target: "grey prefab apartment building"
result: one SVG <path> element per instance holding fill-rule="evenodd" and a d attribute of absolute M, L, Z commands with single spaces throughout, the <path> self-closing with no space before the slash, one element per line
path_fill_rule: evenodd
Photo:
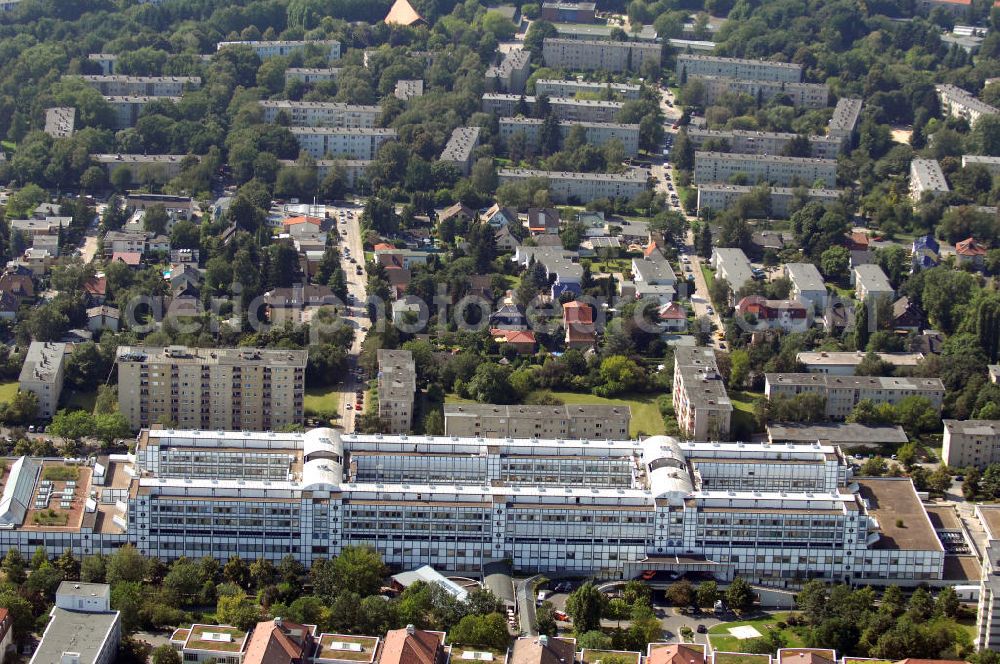
<path fill-rule="evenodd" d="M 786 82 L 800 82 L 802 75 L 803 65 L 771 61 L 721 57 L 711 55 L 679 54 L 676 59 L 675 71 L 678 77 L 720 76 L 741 79 Z"/>
<path fill-rule="evenodd" d="M 627 100 L 638 100 L 641 95 L 641 86 L 632 84 L 550 79 L 540 79 L 535 82 L 535 94 L 545 94 L 551 97 L 562 97 L 573 98 L 577 93 L 594 94 L 602 94 L 610 92 L 617 96 Z"/>
<path fill-rule="evenodd" d="M 619 140 L 622 144 L 626 157 L 637 157 L 639 146 L 639 124 L 601 123 L 563 120 L 559 122 L 560 133 L 564 140 L 574 127 L 580 127 L 585 131 L 587 145 L 602 146 L 612 140 Z M 501 118 L 499 122 L 501 139 L 506 143 L 517 133 L 523 133 L 528 142 L 529 147 L 537 147 L 544 121 L 540 119 L 519 117 Z"/>
<path fill-rule="evenodd" d="M 787 96 L 795 107 L 816 109 L 828 107 L 829 98 L 829 86 L 825 84 L 749 79 L 743 79 L 732 77 L 704 75 L 689 77 L 688 81 L 697 81 L 700 85 L 701 104 L 706 106 L 718 103 L 725 94 L 742 94 L 765 103 L 776 97 Z"/>
<path fill-rule="evenodd" d="M 562 203 L 578 202 L 584 204 L 596 199 L 607 198 L 630 199 L 649 189 L 649 177 L 646 169 L 632 168 L 621 174 L 565 172 L 528 169 L 499 169 L 499 183 L 520 182 L 532 179 L 542 179 L 547 181 L 549 194 L 553 202 Z"/>
<path fill-rule="evenodd" d="M 799 138 L 799 134 L 783 132 L 770 132 L 739 130 L 713 130 L 694 127 L 688 127 L 687 135 L 696 150 L 704 150 L 707 143 L 713 143 L 717 146 L 723 142 L 729 148 L 720 151 L 743 154 L 781 155 L 791 142 Z M 843 144 L 840 139 L 826 136 L 808 136 L 811 158 L 836 159 L 841 150 Z"/>
<path fill-rule="evenodd" d="M 780 186 L 794 186 L 798 184 L 810 186 L 819 181 L 826 188 L 833 188 L 836 184 L 836 176 L 837 164 L 836 160 L 766 155 L 752 155 L 697 151 L 695 155 L 694 181 L 698 184 L 707 183 L 729 182 L 734 176 L 745 176 L 750 183 L 765 182 Z"/>
<path fill-rule="evenodd" d="M 589 440 L 608 439 L 628 438 L 631 413 L 629 406 L 597 405 L 572 405 L 550 406 L 475 404 L 445 404 L 444 411 L 446 436 L 485 438 L 522 438 L 585 439 Z"/>
<path fill-rule="evenodd" d="M 716 183 L 708 183 L 697 186 L 698 198 L 698 214 L 708 210 L 724 210 L 742 196 L 752 193 L 756 188 L 749 185 L 735 185 Z M 790 187 L 770 187 L 770 218 L 786 218 L 790 216 L 789 206 L 803 191 Z M 825 203 L 837 201 L 842 191 L 830 189 L 814 189 L 805 190 L 805 198 Z"/>
<path fill-rule="evenodd" d="M 623 107 L 623 102 L 579 99 L 563 97 L 551 97 L 548 104 L 557 119 L 564 120 L 599 122 L 614 122 Z M 482 110 L 487 113 L 493 113 L 501 117 L 517 116 L 523 101 L 528 113 L 532 113 L 537 97 L 500 93 L 485 93 L 482 98 Z"/>
<path fill-rule="evenodd" d="M 577 71 L 589 71 L 596 70 L 614 72 L 638 71 L 646 62 L 653 62 L 656 66 L 660 65 L 662 48 L 660 44 L 650 43 L 566 39 L 549 37 L 543 40 L 543 60 L 547 67 Z"/>

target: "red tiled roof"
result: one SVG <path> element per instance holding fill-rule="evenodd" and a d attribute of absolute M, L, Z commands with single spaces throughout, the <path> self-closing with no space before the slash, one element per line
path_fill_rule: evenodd
<path fill-rule="evenodd" d="M 112 261 L 119 261 L 131 266 L 138 266 L 141 261 L 141 254 L 137 252 L 114 252 L 112 256 Z"/>
<path fill-rule="evenodd" d="M 677 302 L 672 302 L 660 308 L 658 313 L 660 320 L 680 320 L 688 318 L 686 312 Z"/>
<path fill-rule="evenodd" d="M 254 629 L 247 646 L 243 664 L 298 664 L 305 661 L 310 654 L 312 639 L 308 636 L 310 631 L 308 627 L 292 623 L 277 624 L 275 620 L 259 622 Z M 299 641 L 292 637 L 289 632 L 293 630 L 301 633 L 305 636 Z"/>
<path fill-rule="evenodd" d="M 705 664 L 704 652 L 698 648 L 694 648 L 681 644 L 672 644 L 667 646 L 653 649 L 650 653 L 647 659 L 647 664 Z"/>
<path fill-rule="evenodd" d="M 384 641 L 379 664 L 440 664 L 444 660 L 443 633 L 414 629 L 411 634 L 409 628 L 388 631 Z"/>
<path fill-rule="evenodd" d="M 91 277 L 86 280 L 84 284 L 85 291 L 89 294 L 94 295 L 106 295 L 107 281 L 105 277 Z"/>
<path fill-rule="evenodd" d="M 298 216 L 285 219 L 283 222 L 283 226 L 290 226 L 305 223 L 309 223 L 317 226 L 321 225 L 322 221 L 320 218 L 309 216 Z"/>
<path fill-rule="evenodd" d="M 563 304 L 563 317 L 565 323 L 578 323 L 588 325 L 593 324 L 593 313 L 589 305 L 575 301 L 571 301 Z"/>
<path fill-rule="evenodd" d="M 987 252 L 986 248 L 977 242 L 974 238 L 971 237 L 967 239 L 956 243 L 956 254 L 964 256 L 981 256 L 986 254 Z"/>
<path fill-rule="evenodd" d="M 397 248 L 391 244 L 385 243 L 379 243 L 374 245 L 374 252 L 385 251 L 393 251 Z"/>
<path fill-rule="evenodd" d="M 505 343 L 528 344 L 532 344 L 536 343 L 536 339 L 534 333 L 529 331 L 492 329 L 490 334 L 497 340 L 502 339 Z"/>
<path fill-rule="evenodd" d="M 646 258 L 650 256 L 657 251 L 658 248 L 655 242 L 651 242 L 643 249 L 643 254 Z"/>

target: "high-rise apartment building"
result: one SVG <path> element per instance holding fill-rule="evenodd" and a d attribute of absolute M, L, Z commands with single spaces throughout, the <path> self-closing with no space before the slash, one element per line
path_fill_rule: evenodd
<path fill-rule="evenodd" d="M 378 379 L 378 412 L 380 420 L 386 425 L 390 433 L 408 433 L 412 424 L 414 398 L 416 393 L 416 373 L 414 360 L 410 351 L 380 349 L 377 354 L 379 370 Z"/>
<path fill-rule="evenodd" d="M 117 354 L 120 411 L 136 429 L 157 424 L 186 428 L 251 430 L 266 431 L 302 423 L 305 373 L 308 351 L 247 348 L 212 348 L 120 346 Z"/>

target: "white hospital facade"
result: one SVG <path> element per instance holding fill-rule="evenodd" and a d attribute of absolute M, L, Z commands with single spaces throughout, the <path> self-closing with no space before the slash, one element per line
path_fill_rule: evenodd
<path fill-rule="evenodd" d="M 930 582 L 943 576 L 944 551 L 909 479 L 853 478 L 846 459 L 835 446 L 683 442 L 661 435 L 642 440 L 560 440 L 341 434 L 330 428 L 299 433 L 142 430 L 133 455 L 103 458 L 80 478 L 81 495 L 89 498 L 82 520 L 57 529 L 34 525 L 23 507 L 40 488 L 40 462 L 26 457 L 13 462 L 3 490 L 0 547 L 18 546 L 26 555 L 42 544 L 54 551 L 68 546 L 78 555 L 109 551 L 130 541 L 144 553 L 169 560 L 182 556 L 279 560 L 289 553 L 305 565 L 337 554 L 346 545 L 372 545 L 390 565 L 407 568 L 428 564 L 452 572 L 478 573 L 486 561 L 508 558 L 519 572 L 565 572 L 629 578 L 644 570 L 709 571 L 724 580 L 736 575 L 772 583 L 810 578 L 877 584 Z"/>

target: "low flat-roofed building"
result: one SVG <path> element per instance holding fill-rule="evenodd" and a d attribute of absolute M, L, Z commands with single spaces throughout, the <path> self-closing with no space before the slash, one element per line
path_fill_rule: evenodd
<path fill-rule="evenodd" d="M 547 180 L 550 199 L 557 203 L 574 203 L 585 204 L 596 199 L 608 198 L 631 199 L 650 188 L 648 171 L 641 168 L 630 168 L 619 174 L 565 172 L 515 168 L 501 168 L 498 173 L 500 185 L 506 182 L 520 182 L 533 179 Z"/>
<path fill-rule="evenodd" d="M 75 128 L 75 121 L 76 109 L 73 107 L 53 107 L 46 110 L 44 132 L 54 138 L 63 138 L 71 136 L 74 132 Z"/>
<path fill-rule="evenodd" d="M 36 395 L 38 402 L 38 418 L 51 419 L 57 411 L 64 380 L 64 370 L 69 346 L 63 343 L 32 341 L 23 362 L 19 377 L 18 387 L 20 391 L 31 392 Z"/>
<path fill-rule="evenodd" d="M 727 209 L 738 199 L 755 191 L 756 187 L 748 185 L 735 185 L 719 183 L 706 183 L 697 186 L 698 198 L 698 214 L 710 210 L 721 211 Z M 781 219 L 790 217 L 791 212 L 790 205 L 798 199 L 802 191 L 792 187 L 769 187 L 770 203 L 769 218 Z M 819 189 L 811 188 L 804 191 L 806 200 L 813 200 L 823 203 L 839 201 L 842 191 L 833 189 Z"/>
<path fill-rule="evenodd" d="M 832 188 L 836 185 L 837 175 L 837 161 L 833 159 L 823 159 L 769 155 L 736 154 L 719 152 L 697 151 L 695 155 L 694 180 L 696 184 L 728 182 L 735 176 L 745 177 L 751 182 L 765 182 L 779 186 L 794 186 L 798 185 L 813 186 L 817 183 L 826 188 Z"/>
<path fill-rule="evenodd" d="M 105 584 L 87 584 L 63 580 L 56 592 L 56 602 L 50 613 L 50 619 L 29 664 L 53 664 L 69 662 L 76 664 L 110 664 L 115 661 L 121 636 L 120 612 L 110 610 L 110 587 Z"/>
<path fill-rule="evenodd" d="M 799 352 L 796 357 L 798 362 L 804 365 L 809 372 L 833 375 L 849 376 L 854 375 L 857 367 L 866 358 L 867 353 L 860 351 L 837 352 L 833 351 L 819 351 L 815 352 Z M 898 368 L 906 367 L 911 368 L 917 367 L 925 358 L 924 353 L 894 352 L 881 352 L 876 354 L 881 361 L 892 365 Z"/>
<path fill-rule="evenodd" d="M 627 406 L 597 405 L 571 405 L 547 406 L 480 404 L 444 404 L 445 436 L 496 438 L 533 438 L 576 439 L 620 439 L 628 437 L 632 410 Z"/>
<path fill-rule="evenodd" d="M 962 155 L 962 167 L 964 168 L 975 165 L 983 166 L 992 176 L 1000 175 L 1000 157 L 979 155 Z"/>
<path fill-rule="evenodd" d="M 730 424 L 733 407 L 724 387 L 713 350 L 709 348 L 699 348 L 675 347 L 674 355 L 673 405 L 681 431 L 687 437 L 698 441 L 715 440 L 728 440 L 730 433 Z"/>
<path fill-rule="evenodd" d="M 744 79 L 786 82 L 797 82 L 801 80 L 803 68 L 801 64 L 724 57 L 718 56 L 682 53 L 677 56 L 676 61 L 675 72 L 679 78 L 683 75 L 688 78 L 704 76 L 720 76 Z"/>
<path fill-rule="evenodd" d="M 559 0 L 543 2 L 541 8 L 541 18 L 549 22 L 592 23 L 596 21 L 596 2 L 580 2 Z"/>
<path fill-rule="evenodd" d="M 787 443 L 806 444 L 818 442 L 848 449 L 852 447 L 888 445 L 902 445 L 909 441 L 903 428 L 897 425 L 876 426 L 851 423 L 820 423 L 810 424 L 788 423 L 770 423 L 766 428 L 769 442 L 773 444 Z"/>
<path fill-rule="evenodd" d="M 639 148 L 639 124 L 607 123 L 559 120 L 559 128 L 563 141 L 573 131 L 574 127 L 579 127 L 584 131 L 587 144 L 600 147 L 613 140 L 621 141 L 626 157 L 637 157 Z M 528 146 L 538 145 L 545 120 L 535 118 L 515 117 L 504 117 L 499 120 L 500 137 L 506 142 L 519 133 L 524 134 Z"/>
<path fill-rule="evenodd" d="M 188 627 L 176 629 L 170 637 L 171 646 L 181 655 L 182 661 L 201 664 L 210 660 L 219 662 L 237 658 L 231 661 L 241 661 L 246 650 L 248 632 L 229 625 L 192 624 Z"/>
<path fill-rule="evenodd" d="M 934 196 L 951 191 L 938 162 L 933 159 L 912 159 L 910 166 L 910 196 L 916 203 L 922 199 L 924 193 L 929 193 Z"/>
<path fill-rule="evenodd" d="M 908 396 L 919 396 L 927 398 L 935 409 L 941 411 L 945 390 L 942 381 L 938 378 L 844 376 L 836 376 L 812 373 L 766 373 L 765 378 L 765 395 L 770 399 L 777 395 L 789 397 L 808 392 L 818 394 L 826 398 L 825 416 L 839 420 L 847 417 L 860 400 L 869 400 L 877 404 L 884 403 L 895 404 Z"/>
<path fill-rule="evenodd" d="M 323 633 L 316 640 L 316 649 L 312 660 L 313 664 L 375 664 L 381 641 L 379 637 Z"/>
<path fill-rule="evenodd" d="M 567 39 L 555 37 L 546 37 L 543 42 L 543 58 L 545 66 L 557 69 L 565 69 L 573 71 L 591 71 L 595 70 L 617 72 L 639 71 L 646 62 L 652 62 L 659 67 L 661 61 L 662 53 L 661 45 L 654 43 Z"/>
<path fill-rule="evenodd" d="M 540 79 L 535 82 L 535 94 L 547 94 L 550 98 L 555 97 L 573 98 L 578 94 L 605 94 L 609 92 L 614 96 L 627 100 L 638 100 L 641 96 L 641 86 L 633 84 L 606 82 L 608 83 L 572 80 Z"/>
<path fill-rule="evenodd" d="M 485 73 L 486 85 L 486 90 L 520 94 L 525 91 L 525 86 L 531 71 L 531 52 L 520 48 L 514 48 L 504 53 L 500 64 L 488 67 Z"/>
<path fill-rule="evenodd" d="M 479 138 L 482 128 L 473 126 L 471 127 L 457 127 L 452 133 L 440 157 L 440 161 L 452 164 L 461 174 L 466 176 L 470 173 L 474 151 L 479 144 Z"/>
<path fill-rule="evenodd" d="M 1000 420 L 964 420 L 945 419 L 943 423 L 944 427 L 942 457 L 942 461 L 952 468 L 963 468 L 971 466 L 981 469 L 995 463 L 1000 463 Z"/>

